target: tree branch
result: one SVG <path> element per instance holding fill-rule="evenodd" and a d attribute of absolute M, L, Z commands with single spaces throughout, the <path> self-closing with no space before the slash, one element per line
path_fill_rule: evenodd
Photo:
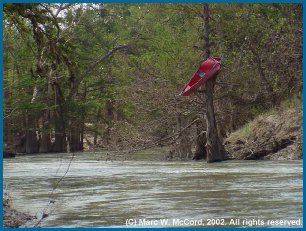
<path fill-rule="evenodd" d="M 120 45 L 115 47 L 111 50 L 105 55 L 101 57 L 91 65 L 90 65 L 82 76 L 84 77 L 85 76 L 89 74 L 101 63 L 107 59 L 111 56 L 117 51 L 123 49 L 128 48 L 129 45 Z"/>
<path fill-rule="evenodd" d="M 152 148 L 159 145 L 160 143 L 165 141 L 168 140 L 173 139 L 173 141 L 172 142 L 178 139 L 181 134 L 187 129 L 189 128 L 194 124 L 200 121 L 200 120 L 201 119 L 197 118 L 194 120 L 189 124 L 182 129 L 180 131 L 173 134 L 164 138 L 159 139 L 141 147 L 133 149 L 127 150 L 122 150 L 119 152 L 124 153 L 131 153 L 136 152 L 147 149 Z"/>
<path fill-rule="evenodd" d="M 88 75 L 100 64 L 110 57 L 117 51 L 123 49 L 125 49 L 129 47 L 129 45 L 119 45 L 115 47 L 106 54 L 98 59 L 91 65 L 86 69 L 86 71 L 77 78 L 76 79 L 73 84 L 72 88 L 68 97 L 68 100 L 73 98 L 77 95 L 76 94 L 78 87 L 84 78 Z"/>

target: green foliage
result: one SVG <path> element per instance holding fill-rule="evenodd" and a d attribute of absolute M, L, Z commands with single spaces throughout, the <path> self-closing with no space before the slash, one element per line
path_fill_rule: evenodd
<path fill-rule="evenodd" d="M 232 133 L 228 140 L 232 143 L 234 143 L 240 140 L 244 142 L 246 138 L 252 134 L 255 127 L 255 123 L 252 121 L 247 123 L 243 126 L 243 127 L 236 131 Z"/>
<path fill-rule="evenodd" d="M 303 104 L 301 98 L 295 95 L 283 101 L 282 102 L 279 108 L 280 111 L 285 111 L 291 108 L 301 108 Z"/>
<path fill-rule="evenodd" d="M 49 113 L 52 128 L 56 126 L 52 123 L 62 117 L 67 126 L 72 120 L 82 124 L 88 123 L 97 126 L 112 126 L 107 115 L 107 103 L 111 101 L 113 113 L 118 114 L 120 118 L 134 124 L 144 130 L 143 125 L 150 124 L 148 130 L 160 128 L 173 131 L 175 124 L 174 119 L 179 114 L 186 114 L 190 120 L 198 116 L 203 109 L 195 96 L 185 99 L 177 96 L 180 88 L 188 81 L 197 69 L 202 59 L 203 35 L 202 4 L 4 4 L 4 88 L 5 94 L 4 115 L 12 121 L 23 121 L 23 116 L 34 115 L 41 117 Z M 216 86 L 217 112 L 226 127 L 237 128 L 264 111 L 274 106 L 278 106 L 282 100 L 301 94 L 302 84 L 302 4 L 210 4 L 211 42 L 212 56 L 222 57 L 222 71 L 217 80 Z M 127 48 L 116 51 L 100 62 L 98 61 L 119 45 L 127 45 Z M 43 125 L 42 118 L 37 118 L 39 126 Z M 8 121 L 9 126 L 15 127 L 13 122 Z M 36 98 L 33 90 L 38 89 Z"/>

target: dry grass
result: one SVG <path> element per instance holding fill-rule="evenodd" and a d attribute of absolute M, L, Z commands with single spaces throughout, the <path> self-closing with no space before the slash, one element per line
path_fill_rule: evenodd
<path fill-rule="evenodd" d="M 248 123 L 240 129 L 231 134 L 227 140 L 227 149 L 234 157 L 246 155 L 246 153 L 256 153 L 264 151 L 265 155 L 270 155 L 269 152 L 275 150 L 286 142 L 294 143 L 287 148 L 283 148 L 279 159 L 300 159 L 302 156 L 302 102 L 298 97 L 294 97 L 283 102 L 280 106 L 260 115 Z"/>
<path fill-rule="evenodd" d="M 290 98 L 290 99 L 283 101 L 279 107 L 270 110 L 258 116 L 253 120 L 249 122 L 237 131 L 233 132 L 227 140 L 230 142 L 236 142 L 239 140 L 246 140 L 250 137 L 252 137 L 257 130 L 263 130 L 266 128 L 263 126 L 267 125 L 283 123 L 287 129 L 285 131 L 292 130 L 292 127 L 299 128 L 302 126 L 302 102 L 300 98 L 294 97 Z"/>

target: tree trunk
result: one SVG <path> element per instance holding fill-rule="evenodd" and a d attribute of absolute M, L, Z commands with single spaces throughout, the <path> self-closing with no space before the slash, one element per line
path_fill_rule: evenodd
<path fill-rule="evenodd" d="M 50 150 L 51 148 L 51 143 L 50 134 L 49 132 L 45 132 L 43 131 L 41 135 L 41 137 L 39 149 L 39 153 L 46 153 L 52 151 Z"/>
<path fill-rule="evenodd" d="M 95 120 L 94 129 L 94 145 L 95 147 L 98 143 L 99 128 L 100 126 L 100 119 L 102 110 L 100 108 L 97 112 Z"/>
<path fill-rule="evenodd" d="M 198 160 L 205 159 L 207 158 L 206 147 L 206 132 L 204 131 L 204 127 L 202 123 L 202 121 L 198 121 L 200 122 L 197 122 L 197 135 L 196 146 L 196 150 L 193 157 L 193 160 Z"/>
<path fill-rule="evenodd" d="M 55 121 L 55 141 L 53 147 L 53 152 L 65 152 L 66 150 L 66 141 L 65 126 L 63 121 L 59 120 L 57 121 Z"/>
<path fill-rule="evenodd" d="M 55 152 L 65 152 L 67 151 L 66 132 L 65 107 L 65 100 L 61 89 L 58 83 L 54 81 L 53 85 L 55 96 L 55 101 L 56 99 L 55 105 L 59 106 L 58 107 L 54 112 L 54 120 L 55 138 L 55 142 L 54 142 L 52 151 Z"/>
<path fill-rule="evenodd" d="M 113 120 L 114 110 L 113 101 L 110 99 L 106 101 L 105 110 L 105 117 L 107 120 L 106 130 L 103 134 L 103 138 L 105 141 L 107 145 L 111 143 L 112 139 L 111 138 L 111 133 L 113 125 Z"/>
<path fill-rule="evenodd" d="M 65 148 L 66 144 L 66 140 L 65 140 L 66 138 L 64 134 L 63 135 L 63 130 L 61 129 L 55 129 L 55 140 L 53 148 L 53 150 L 51 151 L 56 152 L 65 152 L 66 150 Z"/>
<path fill-rule="evenodd" d="M 221 161 L 226 159 L 226 153 L 223 145 L 218 134 L 217 126 L 216 124 L 213 100 L 214 80 L 206 82 L 206 89 L 205 94 L 207 98 L 206 99 L 206 105 L 207 109 L 206 111 L 207 131 L 206 135 L 207 139 L 206 147 L 207 155 L 207 162 L 214 162 Z"/>
<path fill-rule="evenodd" d="M 97 144 L 98 134 L 95 130 L 94 135 L 94 146 L 98 145 Z"/>
<path fill-rule="evenodd" d="M 4 106 L 3 109 L 3 123 L 4 127 L 3 131 L 4 137 L 4 150 L 8 152 L 14 152 L 14 138 L 16 135 L 15 136 L 13 131 L 14 123 L 14 116 L 10 113 L 6 114 L 6 107 L 8 108 L 12 108 L 12 103 L 8 100 L 7 100 L 3 106 Z M 4 99 L 9 99 L 10 99 L 11 95 L 13 90 L 12 90 L 7 87 L 5 88 L 4 89 Z M 6 68 L 5 70 L 4 69 L 5 73 L 4 75 L 8 75 L 8 72 Z"/>
<path fill-rule="evenodd" d="M 185 131 L 182 131 L 183 125 L 183 123 L 184 125 L 182 116 L 179 112 L 177 115 L 177 128 L 178 138 L 170 152 L 171 154 L 171 158 L 176 158 L 182 160 L 186 160 L 191 159 L 192 155 L 191 146 L 192 142 L 191 141 L 189 132 Z"/>
<path fill-rule="evenodd" d="M 209 23 L 209 7 L 207 3 L 203 4 L 203 38 L 204 38 L 203 51 L 204 60 L 208 59 L 210 56 L 210 45 L 209 36 L 210 32 Z"/>
<path fill-rule="evenodd" d="M 49 120 L 50 114 L 49 110 L 47 110 L 44 115 L 42 119 L 42 127 L 40 143 L 39 149 L 39 153 L 46 153 L 51 151 L 51 144 L 50 127 Z"/>
<path fill-rule="evenodd" d="M 206 82 L 205 94 L 206 98 L 206 113 L 207 129 L 206 136 L 207 140 L 206 145 L 207 158 L 207 162 L 214 162 L 221 161 L 226 159 L 226 153 L 224 147 L 219 138 L 218 133 L 215 117 L 213 98 L 214 87 L 215 79 L 212 79 Z M 204 37 L 204 60 L 208 59 L 210 56 L 210 47 L 209 36 L 210 32 L 209 23 L 209 8 L 208 4 L 203 4 L 203 17 L 204 23 L 203 27 Z"/>
<path fill-rule="evenodd" d="M 26 119 L 26 128 L 27 126 L 26 135 L 25 152 L 28 154 L 37 153 L 39 149 L 39 144 L 37 138 L 36 131 L 36 127 L 35 118 L 32 117 L 34 116 L 30 116 L 28 115 Z"/>
<path fill-rule="evenodd" d="M 56 78 L 57 71 L 56 70 L 56 65 L 53 65 L 50 69 L 48 76 L 47 74 L 48 82 L 46 96 L 46 101 L 48 105 L 48 109 L 46 109 L 42 118 L 42 129 L 41 134 L 40 147 L 39 152 L 42 153 L 50 152 L 52 151 L 51 138 L 51 112 L 49 108 L 51 108 L 53 99 L 52 94 L 52 86 L 51 82 Z"/>
<path fill-rule="evenodd" d="M 39 147 L 36 135 L 36 131 L 33 131 L 31 130 L 26 132 L 26 153 L 28 154 L 37 153 L 38 151 L 38 147 Z"/>
<path fill-rule="evenodd" d="M 80 151 L 83 151 L 84 149 L 83 141 L 84 139 L 85 125 L 85 123 L 83 119 L 81 126 L 80 124 L 81 127 L 80 132 L 79 148 Z"/>
<path fill-rule="evenodd" d="M 77 151 L 82 151 L 83 149 L 83 145 L 81 145 L 82 141 L 81 136 L 81 131 L 80 124 L 76 122 L 71 122 L 71 125 L 70 132 L 68 140 L 69 140 L 70 151 L 74 152 Z"/>

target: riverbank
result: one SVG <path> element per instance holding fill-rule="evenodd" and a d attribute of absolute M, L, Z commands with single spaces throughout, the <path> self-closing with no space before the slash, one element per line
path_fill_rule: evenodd
<path fill-rule="evenodd" d="M 268 112 L 258 116 L 252 121 L 251 121 L 242 128 L 233 133 L 226 139 L 225 146 L 226 150 L 230 153 L 231 158 L 241 160 L 299 160 L 303 158 L 302 153 L 302 148 L 303 144 L 302 140 L 303 136 L 302 127 L 303 127 L 302 122 L 303 118 L 302 111 L 302 101 L 296 98 L 294 98 L 284 102 L 277 108 L 273 109 Z"/>
<path fill-rule="evenodd" d="M 243 160 L 298 160 L 302 159 L 302 148 L 303 144 L 302 139 L 303 135 L 302 128 L 302 102 L 298 97 L 294 97 L 289 100 L 285 101 L 278 107 L 258 116 L 243 127 L 234 132 L 227 137 L 224 142 L 226 151 L 229 153 L 230 159 Z M 110 145 L 106 147 L 90 147 L 84 143 L 84 151 L 90 153 L 102 153 L 92 157 L 98 160 L 150 160 L 154 161 L 171 160 L 180 160 L 180 157 L 174 158 L 169 158 L 171 149 L 171 145 L 160 146 L 144 144 L 130 145 L 134 143 L 131 140 L 129 148 L 121 145 L 117 146 Z M 93 137 L 86 137 L 87 140 L 93 139 Z M 193 147 L 193 153 L 195 152 Z M 155 153 L 161 153 L 158 155 Z"/>
<path fill-rule="evenodd" d="M 11 198 L 8 193 L 5 192 L 4 194 L 3 203 L 3 226 L 6 228 L 18 228 L 24 225 L 29 221 L 35 219 L 36 219 L 36 217 L 19 211 L 13 208 Z"/>

